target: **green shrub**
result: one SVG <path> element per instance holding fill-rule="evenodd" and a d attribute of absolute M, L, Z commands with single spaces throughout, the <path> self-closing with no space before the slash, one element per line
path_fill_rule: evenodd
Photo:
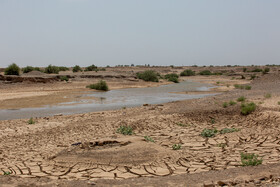
<path fill-rule="evenodd" d="M 250 85 L 246 85 L 245 88 L 247 90 L 251 90 L 251 86 Z"/>
<path fill-rule="evenodd" d="M 121 126 L 117 129 L 117 133 L 119 133 L 125 135 L 132 135 L 133 134 L 133 130 L 132 127 L 128 126 Z"/>
<path fill-rule="evenodd" d="M 35 122 L 32 117 L 26 122 L 29 124 L 35 124 Z"/>
<path fill-rule="evenodd" d="M 235 84 L 234 87 L 237 89 L 244 89 L 245 88 L 244 85 Z"/>
<path fill-rule="evenodd" d="M 268 99 L 269 97 L 270 99 L 272 95 L 271 94 L 271 93 L 267 93 L 263 96 Z"/>
<path fill-rule="evenodd" d="M 240 97 L 236 100 L 239 102 L 243 102 L 247 99 L 243 96 Z"/>
<path fill-rule="evenodd" d="M 94 65 L 92 65 L 87 67 L 86 66 L 85 71 L 98 71 L 98 67 Z"/>
<path fill-rule="evenodd" d="M 137 74 L 137 78 L 140 79 L 141 79 L 145 81 L 158 82 L 158 75 L 155 71 L 149 70 L 143 72 L 142 73 L 138 72 Z"/>
<path fill-rule="evenodd" d="M 173 150 L 177 150 L 181 149 L 181 145 L 179 144 L 174 144 L 172 147 Z"/>
<path fill-rule="evenodd" d="M 62 66 L 58 67 L 59 69 L 59 71 L 68 71 L 70 69 L 67 67 Z"/>
<path fill-rule="evenodd" d="M 22 72 L 25 73 L 26 73 L 30 72 L 34 70 L 34 67 L 30 66 L 26 66 L 25 68 L 22 68 Z"/>
<path fill-rule="evenodd" d="M 144 136 L 145 141 L 150 142 L 155 142 L 153 138 L 149 136 Z"/>
<path fill-rule="evenodd" d="M 201 75 L 212 75 L 211 71 L 209 70 L 205 70 L 198 73 Z"/>
<path fill-rule="evenodd" d="M 20 74 L 20 70 L 19 66 L 18 66 L 14 63 L 10 65 L 6 68 L 5 69 L 5 73 L 4 71 L 5 75 L 19 75 Z"/>
<path fill-rule="evenodd" d="M 249 79 L 253 80 L 257 77 L 256 76 L 255 74 L 250 76 L 252 77 Z"/>
<path fill-rule="evenodd" d="M 189 70 L 191 69 L 187 69 L 185 70 L 179 74 L 181 75 L 179 76 L 195 76 L 195 71 Z"/>
<path fill-rule="evenodd" d="M 174 77 L 170 77 L 168 80 L 168 81 L 176 83 L 180 83 L 179 82 L 178 78 Z"/>
<path fill-rule="evenodd" d="M 278 101 L 278 105 L 280 105 L 280 101 Z"/>
<path fill-rule="evenodd" d="M 270 70 L 270 68 L 266 68 L 263 70 L 263 74 L 267 74 Z"/>
<path fill-rule="evenodd" d="M 39 67 L 34 67 L 33 71 L 38 71 L 43 72 Z"/>
<path fill-rule="evenodd" d="M 251 71 L 252 72 L 262 72 L 263 70 L 259 68 L 257 68 Z"/>
<path fill-rule="evenodd" d="M 81 67 L 77 65 L 75 66 L 74 66 L 72 70 L 73 72 L 77 72 L 82 71 Z"/>
<path fill-rule="evenodd" d="M 216 128 L 212 129 L 206 129 L 206 128 L 201 132 L 201 136 L 206 137 L 213 137 L 217 134 L 215 133 L 218 133 L 218 130 Z"/>
<path fill-rule="evenodd" d="M 44 72 L 48 74 L 58 74 L 59 72 L 59 67 L 50 65 L 47 67 L 46 67 Z"/>
<path fill-rule="evenodd" d="M 243 72 L 246 72 L 247 70 L 247 68 L 243 68 Z"/>
<path fill-rule="evenodd" d="M 219 133 L 222 134 L 231 133 L 239 131 L 239 129 L 233 128 L 224 128 L 220 130 Z"/>
<path fill-rule="evenodd" d="M 252 153 L 241 153 L 243 152 L 240 153 L 242 166 L 256 166 L 262 164 L 263 161 L 261 157 L 259 160 L 259 155 Z"/>
<path fill-rule="evenodd" d="M 236 102 L 235 102 L 231 100 L 230 102 L 229 100 L 229 105 L 231 105 L 231 106 L 236 104 Z"/>
<path fill-rule="evenodd" d="M 247 115 L 253 112 L 253 110 L 254 112 L 256 108 L 256 104 L 252 102 L 250 103 L 245 103 L 247 104 L 243 103 L 241 106 L 241 114 L 246 115 Z"/>
<path fill-rule="evenodd" d="M 163 77 L 166 79 L 173 78 L 171 77 L 179 78 L 179 76 L 177 74 L 173 73 L 169 74 L 167 74 Z"/>
<path fill-rule="evenodd" d="M 99 90 L 108 91 L 109 89 L 107 84 L 106 81 L 100 80 L 98 83 L 89 85 L 88 84 L 87 88 Z"/>
<path fill-rule="evenodd" d="M 227 108 L 228 107 L 228 103 L 226 102 L 223 103 L 223 108 Z"/>
<path fill-rule="evenodd" d="M 62 81 L 67 81 L 68 83 L 69 79 L 67 76 L 61 76 L 60 79 Z"/>

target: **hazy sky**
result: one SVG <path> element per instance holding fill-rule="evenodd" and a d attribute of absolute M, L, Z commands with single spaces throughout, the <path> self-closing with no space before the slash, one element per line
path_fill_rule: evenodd
<path fill-rule="evenodd" d="M 0 0 L 0 67 L 5 67 L 13 62 L 21 66 L 31 65 L 36 66 L 58 65 L 71 66 L 75 65 L 86 66 L 93 64 L 100 66 L 124 64 L 177 65 L 222 65 L 249 64 L 280 64 L 280 0 L 274 0 Z"/>

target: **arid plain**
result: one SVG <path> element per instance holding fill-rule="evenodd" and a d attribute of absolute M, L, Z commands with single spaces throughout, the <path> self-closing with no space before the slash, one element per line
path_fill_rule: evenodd
<path fill-rule="evenodd" d="M 79 100 L 79 94 L 89 91 L 87 85 L 104 79 L 111 90 L 115 89 L 159 86 L 165 84 L 176 84 L 163 79 L 158 82 L 147 82 L 136 78 L 136 73 L 148 70 L 154 70 L 163 76 L 170 73 L 180 74 L 184 69 L 191 69 L 197 73 L 205 70 L 209 70 L 217 75 L 207 75 L 185 76 L 179 77 L 180 81 L 187 80 L 215 85 L 215 88 L 205 91 L 182 92 L 177 94 L 187 94 L 216 93 L 216 95 L 197 99 L 186 100 L 152 105 L 148 103 L 138 107 L 71 115 L 58 115 L 38 118 L 34 117 L 35 124 L 28 124 L 26 119 L 0 120 L 0 186 L 150 186 L 278 186 L 280 181 L 280 66 L 261 67 L 251 66 L 246 67 L 236 66 L 230 67 L 118 67 L 106 68 L 106 71 L 73 73 L 68 71 L 50 75 L 35 71 L 19 76 L 8 76 L 0 75 L 0 109 L 13 109 L 39 107 L 46 105 L 56 105 L 63 102 Z M 254 153 L 262 160 L 262 164 L 257 166 L 242 166 L 241 153 Z M 251 103 L 256 104 L 256 109 L 247 115 L 241 114 L 242 102 L 236 101 L 243 95 L 245 99 L 242 104 Z M 133 135 L 124 135 L 118 132 L 119 127 L 131 127 Z M 269 68 L 269 72 L 252 72 L 257 68 L 262 69 Z M 61 81 L 59 76 L 69 76 L 69 82 Z"/>

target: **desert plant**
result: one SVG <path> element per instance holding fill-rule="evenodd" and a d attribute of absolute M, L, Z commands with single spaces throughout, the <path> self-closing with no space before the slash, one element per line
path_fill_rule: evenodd
<path fill-rule="evenodd" d="M 250 85 L 246 85 L 245 88 L 245 90 L 251 90 L 251 86 Z"/>
<path fill-rule="evenodd" d="M 75 65 L 72 70 L 73 72 L 77 72 L 82 71 L 81 67 L 77 65 Z"/>
<path fill-rule="evenodd" d="M 271 93 L 266 93 L 264 96 L 266 99 L 271 98 L 272 94 L 271 96 Z"/>
<path fill-rule="evenodd" d="M 29 124 L 35 124 L 35 122 L 32 117 L 26 122 Z"/>
<path fill-rule="evenodd" d="M 68 67 L 62 66 L 57 67 L 59 68 L 59 71 L 68 71 L 70 69 Z"/>
<path fill-rule="evenodd" d="M 93 65 L 87 67 L 86 66 L 85 71 L 98 71 L 98 70 L 97 66 Z"/>
<path fill-rule="evenodd" d="M 262 72 L 263 70 L 259 68 L 257 68 L 251 71 L 252 72 Z"/>
<path fill-rule="evenodd" d="M 223 103 L 223 108 L 227 108 L 228 107 L 228 103 L 226 102 Z"/>
<path fill-rule="evenodd" d="M 22 72 L 25 73 L 26 73 L 30 72 L 34 70 L 34 67 L 30 66 L 26 66 L 25 68 L 22 68 Z"/>
<path fill-rule="evenodd" d="M 263 160 L 262 158 L 259 158 L 259 155 L 252 153 L 244 153 L 242 152 L 240 153 L 242 166 L 256 166 L 262 164 Z"/>
<path fill-rule="evenodd" d="M 235 102 L 231 100 L 230 102 L 229 100 L 229 105 L 231 105 L 231 106 L 236 104 L 236 102 Z"/>
<path fill-rule="evenodd" d="M 174 144 L 172 147 L 173 150 L 177 150 L 181 149 L 181 144 Z"/>
<path fill-rule="evenodd" d="M 66 76 L 61 76 L 60 79 L 61 81 L 65 81 L 68 82 L 69 80 L 70 79 Z"/>
<path fill-rule="evenodd" d="M 250 79 L 253 80 L 257 77 L 256 76 L 254 73 L 253 76 L 252 74 Z"/>
<path fill-rule="evenodd" d="M 239 129 L 233 128 L 224 128 L 220 130 L 219 133 L 222 134 L 230 133 L 239 131 Z"/>
<path fill-rule="evenodd" d="M 168 81 L 174 82 L 175 83 L 179 83 L 179 82 L 178 78 L 174 77 L 170 77 L 169 79 L 168 77 Z"/>
<path fill-rule="evenodd" d="M 239 102 L 243 102 L 247 99 L 243 96 L 240 97 L 236 100 Z"/>
<path fill-rule="evenodd" d="M 119 133 L 125 135 L 132 135 L 133 134 L 133 130 L 132 127 L 128 126 L 121 126 L 117 129 L 117 133 Z"/>
<path fill-rule="evenodd" d="M 266 68 L 263 70 L 263 74 L 267 74 L 270 70 L 270 68 Z"/>
<path fill-rule="evenodd" d="M 247 68 L 243 68 L 243 72 L 246 72 L 247 70 Z"/>
<path fill-rule="evenodd" d="M 278 105 L 280 105 L 280 101 L 278 101 Z"/>
<path fill-rule="evenodd" d="M 209 70 L 204 70 L 198 73 L 201 75 L 212 75 L 211 71 Z"/>
<path fill-rule="evenodd" d="M 166 79 L 168 79 L 172 77 L 179 78 L 178 74 L 172 73 L 171 74 L 167 74 L 163 77 Z"/>
<path fill-rule="evenodd" d="M 195 75 L 195 71 L 189 70 L 191 69 L 187 69 L 185 70 L 179 74 L 181 75 L 179 76 L 194 76 Z"/>
<path fill-rule="evenodd" d="M 252 102 L 250 103 L 243 103 L 241 106 L 241 114 L 246 115 L 247 115 L 253 112 L 253 110 L 254 112 L 256 108 L 256 104 Z"/>
<path fill-rule="evenodd" d="M 212 129 L 206 129 L 206 128 L 201 132 L 201 136 L 206 137 L 213 137 L 217 134 L 215 133 L 218 133 L 218 130 L 216 128 Z"/>
<path fill-rule="evenodd" d="M 228 145 L 225 143 L 220 143 L 216 145 L 219 147 L 224 148 Z"/>
<path fill-rule="evenodd" d="M 158 82 L 158 75 L 155 71 L 149 70 L 143 72 L 142 73 L 140 72 L 137 73 L 137 78 L 140 79 L 144 80 L 145 81 Z"/>
<path fill-rule="evenodd" d="M 10 65 L 6 68 L 5 67 L 5 71 L 4 74 L 7 75 L 19 75 L 20 74 L 20 70 L 19 66 L 18 66 L 14 63 Z"/>
<path fill-rule="evenodd" d="M 211 118 L 210 122 L 212 123 L 210 124 L 214 124 L 215 122 L 215 118 Z"/>
<path fill-rule="evenodd" d="M 106 81 L 102 80 L 101 79 L 98 83 L 94 84 L 93 84 L 86 86 L 87 88 L 99 90 L 108 91 L 109 89 L 107 84 Z"/>
<path fill-rule="evenodd" d="M 145 141 L 150 142 L 155 142 L 153 138 L 149 136 L 144 136 Z"/>
<path fill-rule="evenodd" d="M 50 65 L 47 67 L 46 67 L 44 72 L 48 74 L 54 74 L 52 73 L 57 74 L 59 73 L 59 67 Z"/>
<path fill-rule="evenodd" d="M 3 171 L 3 175 L 8 175 L 13 174 L 9 171 L 5 172 L 7 171 Z"/>

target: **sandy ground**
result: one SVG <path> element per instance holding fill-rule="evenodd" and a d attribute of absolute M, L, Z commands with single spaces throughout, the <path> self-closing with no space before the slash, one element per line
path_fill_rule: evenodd
<path fill-rule="evenodd" d="M 280 137 L 280 106 L 278 102 L 280 98 L 280 74 L 276 71 L 258 78 L 251 82 L 224 76 L 200 77 L 191 77 L 195 81 L 204 81 L 222 86 L 223 94 L 205 98 L 174 102 L 158 105 L 149 105 L 140 107 L 93 113 L 37 118 L 35 124 L 29 126 L 27 119 L 0 121 L 0 171 L 9 175 L 0 177 L 1 185 L 50 186 L 87 186 L 91 185 L 102 186 L 205 186 L 233 185 L 242 186 L 262 186 L 266 185 L 275 186 L 279 185 Z M 257 105 L 257 110 L 250 115 L 246 116 L 240 114 L 240 103 L 224 108 L 222 103 L 234 100 L 241 96 L 245 96 L 248 102 L 254 101 Z M 263 160 L 263 165 L 255 167 L 241 167 L 240 152 L 257 153 Z M 219 130 L 226 128 L 235 128 L 240 130 L 232 133 L 219 134 L 211 138 L 205 138 L 200 135 L 204 128 L 215 128 Z M 117 129 L 121 126 L 132 126 L 134 134 L 127 136 L 117 133 Z M 252 90 L 233 89 L 233 85 L 238 83 L 252 85 Z M 180 144 L 182 149 L 172 150 L 174 144 Z M 144 136 L 150 136 L 155 142 L 145 141 Z M 270 98 L 264 97 L 268 93 L 272 94 Z"/>

